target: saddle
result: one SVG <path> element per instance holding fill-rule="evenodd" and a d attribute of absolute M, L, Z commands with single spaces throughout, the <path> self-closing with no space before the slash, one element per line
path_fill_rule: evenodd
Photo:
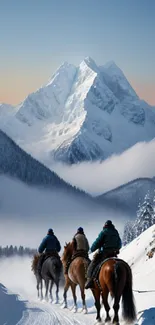
<path fill-rule="evenodd" d="M 75 251 L 72 256 L 71 259 L 68 260 L 65 270 L 65 274 L 68 274 L 68 271 L 69 267 L 73 260 L 74 260 L 78 257 L 80 257 L 85 258 L 88 262 L 90 265 L 91 260 L 90 260 L 87 252 L 83 250 L 78 250 L 80 251 Z"/>
<path fill-rule="evenodd" d="M 82 257 L 89 261 L 90 262 L 92 261 L 90 260 L 87 252 L 83 250 L 78 250 L 80 251 L 75 251 L 72 256 L 71 259 L 71 263 L 75 258 L 80 257 Z"/>
<path fill-rule="evenodd" d="M 120 252 L 116 250 L 117 251 L 106 252 L 102 255 L 102 259 L 99 261 L 97 263 L 94 269 L 93 273 L 93 277 L 95 281 L 98 281 L 99 273 L 101 268 L 106 261 L 110 259 L 118 259 L 117 256 L 117 254 Z"/>
<path fill-rule="evenodd" d="M 48 258 L 54 258 L 56 257 L 60 262 L 60 257 L 58 253 L 54 250 L 52 251 L 51 249 L 51 251 L 43 253 L 39 257 L 37 265 L 37 270 L 40 276 L 41 276 L 41 272 L 43 264 Z"/>
<path fill-rule="evenodd" d="M 60 257 L 59 254 L 55 251 L 52 251 L 44 253 L 44 257 L 43 262 L 49 258 L 51 257 L 55 257 L 59 259 L 60 261 Z"/>

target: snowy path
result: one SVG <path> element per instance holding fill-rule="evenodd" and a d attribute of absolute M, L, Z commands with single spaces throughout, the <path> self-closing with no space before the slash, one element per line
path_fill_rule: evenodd
<path fill-rule="evenodd" d="M 83 315 L 80 311 L 75 314 L 68 309 L 62 309 L 61 305 L 57 305 L 49 303 L 43 302 L 25 301 L 18 296 L 7 291 L 7 289 L 2 285 L 0 285 L 0 325 L 44 325 L 48 324 L 53 325 L 86 325 L 90 324 L 90 325 L 94 324 L 94 317 L 91 315 Z"/>
<path fill-rule="evenodd" d="M 34 304 L 29 304 L 30 308 L 32 308 L 33 309 L 28 309 L 24 314 L 18 325 L 31 325 L 29 324 L 36 325 L 40 325 L 44 324 L 44 325 L 48 324 L 53 325 L 83 325 L 94 324 L 94 322 L 93 318 L 88 315 L 83 315 L 78 313 L 74 314 L 71 312 L 67 310 L 63 310 L 59 307 L 61 306 L 48 305 L 48 304 L 44 305 L 41 303 L 38 303 Z"/>
<path fill-rule="evenodd" d="M 72 302 L 69 298 L 69 309 L 62 309 L 62 306 L 59 304 L 57 305 L 45 302 L 36 301 L 31 299 L 27 300 L 23 300 L 21 297 L 11 293 L 2 285 L 0 285 L 0 325 L 95 325 L 95 320 L 96 314 L 92 298 L 88 299 L 88 315 L 81 314 L 81 307 L 76 314 L 71 309 Z M 139 309 L 137 316 L 137 322 L 134 323 L 134 325 L 155 325 L 155 306 L 154 308 L 155 294 L 153 292 L 149 294 L 135 294 L 136 301 L 142 308 L 142 304 L 146 308 Z M 120 325 L 125 325 L 120 316 L 121 323 L 120 321 Z M 104 311 L 102 308 L 102 315 L 104 320 Z M 99 324 L 105 324 L 103 322 Z"/>
<path fill-rule="evenodd" d="M 86 298 L 88 310 L 88 314 L 85 315 L 80 312 L 81 308 L 81 300 L 79 290 L 77 290 L 78 312 L 74 313 L 70 310 L 73 304 L 72 296 L 70 290 L 68 293 L 68 303 L 69 309 L 62 309 L 62 306 L 39 301 L 37 300 L 36 283 L 34 276 L 31 271 L 31 263 L 30 259 L 13 258 L 1 261 L 0 270 L 0 281 L 3 285 L 0 284 L 0 325 L 95 325 L 96 311 L 94 305 L 94 301 L 90 289 L 86 293 Z M 127 261 L 132 266 L 133 276 L 133 288 L 145 292 L 139 293 L 134 292 L 137 310 L 137 321 L 132 325 L 155 325 L 155 255 L 149 259 L 146 253 L 155 248 L 155 225 L 146 231 L 129 245 L 122 249 L 120 257 Z M 63 287 L 60 290 L 60 302 L 63 295 Z M 104 319 L 105 315 L 104 308 L 102 308 L 101 315 Z M 120 324 L 125 325 L 121 318 L 120 316 Z M 11 290 L 11 292 L 7 291 L 4 285 Z M 111 307 L 111 316 L 113 315 L 113 311 Z"/>

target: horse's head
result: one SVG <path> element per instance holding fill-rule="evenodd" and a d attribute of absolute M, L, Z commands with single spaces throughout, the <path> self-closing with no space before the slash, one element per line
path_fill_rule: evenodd
<path fill-rule="evenodd" d="M 68 261 L 71 257 L 73 253 L 73 243 L 71 242 L 67 243 L 65 243 L 64 249 L 61 259 L 63 264 L 64 261 L 64 263 Z"/>

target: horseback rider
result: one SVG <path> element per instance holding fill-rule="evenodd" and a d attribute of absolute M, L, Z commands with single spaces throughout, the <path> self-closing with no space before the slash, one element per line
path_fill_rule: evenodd
<path fill-rule="evenodd" d="M 46 237 L 44 237 L 38 249 L 40 256 L 38 263 L 38 272 L 40 276 L 41 274 L 41 269 L 44 261 L 47 256 L 55 256 L 59 258 L 58 252 L 59 253 L 61 249 L 61 247 L 60 242 L 54 234 L 53 229 L 50 228 L 47 233 Z"/>
<path fill-rule="evenodd" d="M 86 289 L 91 288 L 93 288 L 93 273 L 99 263 L 105 259 L 109 257 L 117 257 L 117 254 L 119 254 L 119 250 L 122 246 L 122 243 L 118 232 L 113 224 L 111 220 L 107 220 L 104 225 L 102 230 L 96 239 L 93 243 L 91 247 L 91 252 L 93 252 L 99 249 L 99 252 L 95 254 L 88 268 L 87 275 L 87 281 L 85 287 Z"/>
<path fill-rule="evenodd" d="M 65 270 L 65 274 L 68 274 L 68 270 L 71 263 L 74 258 L 79 257 L 83 257 L 87 259 L 89 259 L 88 255 L 89 247 L 89 243 L 87 238 L 82 227 L 79 227 L 77 230 L 77 231 L 72 240 L 73 246 L 73 254 L 71 258 L 71 259 L 68 260 Z"/>
<path fill-rule="evenodd" d="M 81 227 L 80 226 L 77 230 L 77 231 L 73 238 L 73 242 L 74 254 L 78 253 L 80 254 L 81 252 L 83 256 L 84 253 L 87 257 L 88 255 L 89 247 L 89 243 L 87 238 L 84 232 L 84 229 Z"/>

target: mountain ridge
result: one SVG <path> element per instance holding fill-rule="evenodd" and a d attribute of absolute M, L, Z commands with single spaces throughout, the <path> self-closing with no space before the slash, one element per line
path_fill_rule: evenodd
<path fill-rule="evenodd" d="M 86 161 L 104 160 L 114 154 L 118 154 L 129 148 L 138 142 L 152 140 L 155 136 L 155 111 L 153 107 L 149 105 L 144 101 L 140 100 L 121 70 L 114 62 L 103 66 L 97 66 L 94 60 L 87 56 L 80 64 L 78 68 L 73 65 L 65 62 L 58 68 L 48 83 L 40 88 L 35 92 L 29 95 L 21 104 L 16 107 L 17 112 L 13 115 L 0 118 L 0 126 L 4 132 L 14 140 L 27 152 L 50 168 L 51 162 L 55 160 L 71 164 Z"/>
<path fill-rule="evenodd" d="M 127 212 L 127 213 L 131 213 L 132 216 L 136 215 L 136 212 L 138 208 L 139 200 L 143 201 L 144 197 L 149 190 L 151 196 L 153 196 L 155 189 L 155 177 L 151 178 L 147 177 L 142 177 L 144 178 L 138 178 L 136 179 L 121 185 L 116 188 L 109 191 L 96 197 L 97 202 L 98 202 L 103 205 L 108 205 L 110 204 L 115 210 L 115 208 L 119 208 Z"/>

